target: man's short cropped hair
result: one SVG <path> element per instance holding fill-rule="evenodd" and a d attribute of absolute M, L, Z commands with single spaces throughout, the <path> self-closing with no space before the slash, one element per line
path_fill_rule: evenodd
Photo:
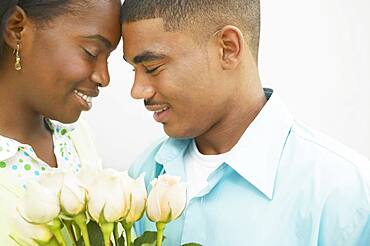
<path fill-rule="evenodd" d="M 122 23 L 127 23 L 156 18 L 162 18 L 164 22 L 164 27 L 165 31 L 173 32 L 180 31 L 189 31 L 194 33 L 195 40 L 200 41 L 208 40 L 209 37 L 219 29 L 226 25 L 233 25 L 237 27 L 242 31 L 246 41 L 250 47 L 253 55 L 257 60 L 260 34 L 260 0 L 125 0 L 121 10 L 121 19 Z"/>

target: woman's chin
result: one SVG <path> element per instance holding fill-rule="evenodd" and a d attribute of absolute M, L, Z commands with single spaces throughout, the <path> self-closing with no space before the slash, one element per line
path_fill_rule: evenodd
<path fill-rule="evenodd" d="M 48 118 L 52 120 L 56 120 L 57 121 L 64 124 L 71 124 L 77 122 L 81 114 L 81 110 L 80 112 L 75 112 L 77 113 L 71 114 L 72 113 L 57 116 L 47 117 L 46 115 L 46 118 Z"/>

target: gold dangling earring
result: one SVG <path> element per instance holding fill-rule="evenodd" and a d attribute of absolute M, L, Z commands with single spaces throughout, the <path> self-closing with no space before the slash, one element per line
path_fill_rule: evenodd
<path fill-rule="evenodd" d="M 17 46 L 15 50 L 14 49 L 15 59 L 15 69 L 16 71 L 20 71 L 22 68 L 21 62 L 20 49 L 20 44 L 21 43 L 17 42 Z"/>

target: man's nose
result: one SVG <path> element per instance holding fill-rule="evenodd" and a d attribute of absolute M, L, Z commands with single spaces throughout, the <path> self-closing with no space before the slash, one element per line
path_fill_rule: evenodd
<path fill-rule="evenodd" d="M 150 82 L 145 79 L 145 76 L 139 76 L 136 72 L 135 74 L 135 78 L 134 83 L 131 90 L 131 96 L 135 99 L 149 99 L 153 97 L 155 93 L 155 91 L 153 87 Z"/>

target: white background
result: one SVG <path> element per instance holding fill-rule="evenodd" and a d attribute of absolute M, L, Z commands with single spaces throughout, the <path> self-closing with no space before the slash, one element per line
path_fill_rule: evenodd
<path fill-rule="evenodd" d="M 368 95 L 370 88 L 370 0 L 312 0 L 308 1 L 298 0 L 261 0 L 262 10 L 262 27 L 260 57 L 260 69 L 262 82 L 265 86 L 274 88 L 281 96 L 296 118 L 342 142 L 370 158 L 370 99 Z M 127 169 L 132 161 L 159 137 L 164 136 L 162 126 L 152 120 L 152 114 L 146 111 L 142 101 L 134 101 L 130 96 L 130 90 L 133 80 L 133 71 L 122 59 L 122 45 L 110 57 L 111 86 L 102 90 L 100 98 L 95 100 L 93 110 L 86 115 L 95 133 L 100 153 L 103 157 L 105 166 L 113 167 L 120 170 Z"/>

